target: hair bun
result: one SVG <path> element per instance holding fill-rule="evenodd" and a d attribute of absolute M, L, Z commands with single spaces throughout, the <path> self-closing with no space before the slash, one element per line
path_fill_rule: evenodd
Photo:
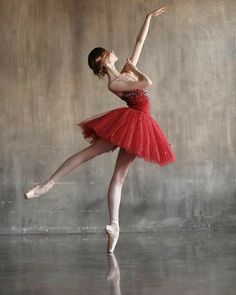
<path fill-rule="evenodd" d="M 92 72 L 100 78 L 105 76 L 106 73 L 107 75 L 107 68 L 105 64 L 108 53 L 109 52 L 105 49 L 100 47 L 96 47 L 98 48 L 94 48 L 89 54 L 88 59 L 88 63 L 89 67 L 94 71 Z"/>

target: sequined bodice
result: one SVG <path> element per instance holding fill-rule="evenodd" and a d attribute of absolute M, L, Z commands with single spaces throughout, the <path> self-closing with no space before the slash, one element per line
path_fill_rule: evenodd
<path fill-rule="evenodd" d="M 123 96 L 120 98 L 125 101 L 126 101 L 127 105 L 132 108 L 142 111 L 150 113 L 150 98 L 149 96 L 146 88 L 142 88 L 144 89 L 139 89 L 127 91 L 125 91 Z"/>

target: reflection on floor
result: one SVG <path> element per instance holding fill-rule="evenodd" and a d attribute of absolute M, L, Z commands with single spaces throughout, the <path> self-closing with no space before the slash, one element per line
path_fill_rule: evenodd
<path fill-rule="evenodd" d="M 19 294 L 47 294 L 68 295 L 113 294 L 117 295 L 134 294 L 150 295 L 154 294 L 169 295 L 233 295 L 236 291 L 236 235 L 232 233 L 211 232 L 189 233 L 145 233 L 125 234 L 121 232 L 114 254 L 106 254 L 106 234 L 93 235 L 40 235 L 0 236 L 0 294 L 8 295 Z"/>

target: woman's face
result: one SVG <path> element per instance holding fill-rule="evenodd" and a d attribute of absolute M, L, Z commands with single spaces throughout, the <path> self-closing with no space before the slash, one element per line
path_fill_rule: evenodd
<path fill-rule="evenodd" d="M 118 60 L 118 58 L 112 49 L 111 52 L 109 49 L 108 51 L 109 56 L 108 54 L 107 64 L 108 62 L 111 66 L 112 65 Z"/>

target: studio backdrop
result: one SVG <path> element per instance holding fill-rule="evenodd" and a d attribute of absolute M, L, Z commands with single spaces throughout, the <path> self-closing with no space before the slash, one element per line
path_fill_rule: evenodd
<path fill-rule="evenodd" d="M 76 124 L 84 119 L 126 104 L 107 89 L 107 78 L 99 81 L 88 67 L 87 58 L 90 51 L 96 46 L 114 50 L 119 58 L 116 65 L 120 71 L 131 53 L 137 36 L 147 12 L 161 6 L 163 1 L 121 0 L 80 0 L 0 0 L 0 6 L 0 90 L 1 96 L 0 137 L 0 234 L 43 233 L 74 233 L 102 231 L 108 220 L 107 197 L 108 186 L 113 172 L 118 150 L 96 157 L 65 177 L 46 196 L 27 202 L 22 195 L 26 189 L 46 179 L 66 158 L 89 145 Z M 150 77 L 153 83 L 149 91 L 151 98 L 151 113 L 165 132 L 176 155 L 176 163 L 164 167 L 148 163 L 138 157 L 130 168 L 123 187 L 120 211 L 120 224 L 123 231 L 196 230 L 220 230 L 236 228 L 236 64 L 235 52 L 236 0 L 173 0 L 164 2 L 168 9 L 168 14 L 152 20 L 148 34 L 137 66 Z"/>

